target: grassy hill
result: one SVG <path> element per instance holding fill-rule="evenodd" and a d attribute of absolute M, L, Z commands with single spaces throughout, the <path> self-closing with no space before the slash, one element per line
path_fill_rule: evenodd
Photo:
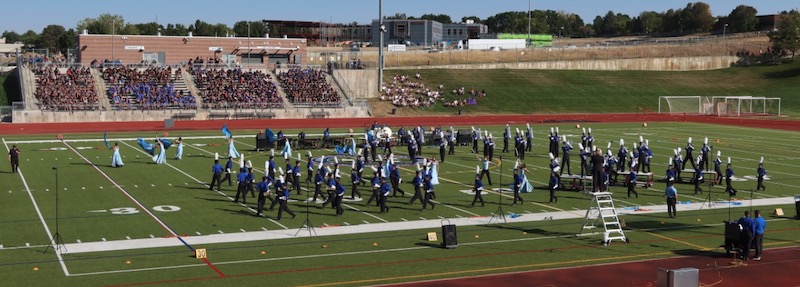
<path fill-rule="evenodd" d="M 410 75 L 420 73 L 425 84 L 432 88 L 444 83 L 448 101 L 455 98 L 449 92 L 462 86 L 467 89 L 486 90 L 488 97 L 479 100 L 479 105 L 464 108 L 465 112 L 472 114 L 515 113 L 573 113 L 636 112 L 639 105 L 657 112 L 659 96 L 765 96 L 782 98 L 782 113 L 793 117 L 800 116 L 800 96 L 796 95 L 800 87 L 800 61 L 793 63 L 774 66 L 741 67 L 709 71 L 671 72 L 651 71 L 572 71 L 550 70 L 390 70 L 385 73 L 385 81 L 390 82 L 393 75 L 400 74 Z M 452 114 L 458 109 L 438 105 L 421 111 L 409 111 L 400 108 L 399 114 Z M 390 105 L 384 102 L 375 105 L 376 116 Z"/>

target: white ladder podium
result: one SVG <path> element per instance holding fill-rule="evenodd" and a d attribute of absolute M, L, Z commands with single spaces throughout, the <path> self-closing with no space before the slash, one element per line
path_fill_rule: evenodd
<path fill-rule="evenodd" d="M 623 232 L 621 224 L 615 208 L 611 192 L 597 192 L 588 194 L 592 197 L 592 201 L 588 209 L 585 217 L 586 221 L 581 230 L 581 234 L 588 229 L 598 228 L 598 223 L 601 223 L 604 230 L 604 237 L 602 244 L 606 245 L 610 244 L 612 240 L 620 240 L 627 243 L 629 241 Z"/>

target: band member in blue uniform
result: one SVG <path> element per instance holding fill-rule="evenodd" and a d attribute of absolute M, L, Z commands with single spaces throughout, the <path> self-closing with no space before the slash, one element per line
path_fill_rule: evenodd
<path fill-rule="evenodd" d="M 561 165 L 562 168 L 560 172 L 563 175 L 564 170 L 566 169 L 569 175 L 570 174 L 571 175 L 570 153 L 570 152 L 573 148 L 572 144 L 566 140 L 566 135 L 565 135 L 561 137 L 563 138 L 562 146 L 562 153 L 563 155 Z"/>
<path fill-rule="evenodd" d="M 693 180 L 695 188 L 695 192 L 694 195 L 696 195 L 703 192 L 700 186 L 704 181 L 702 168 L 698 165 L 694 173 Z"/>
<path fill-rule="evenodd" d="M 261 181 L 256 187 L 258 195 L 257 216 L 263 216 L 263 212 L 266 199 L 270 197 L 270 191 L 271 179 L 268 178 L 268 176 L 263 176 Z M 270 199 L 274 202 L 276 200 Z"/>
<path fill-rule="evenodd" d="M 481 202 L 481 206 L 485 206 L 485 204 L 484 200 L 482 196 L 482 191 L 484 190 L 484 186 L 481 180 L 481 176 L 478 174 L 476 174 L 473 188 L 473 192 L 475 193 L 474 199 L 470 205 L 470 207 L 474 207 L 475 203 L 479 201 Z"/>
<path fill-rule="evenodd" d="M 686 156 L 684 157 L 684 161 L 682 166 L 681 169 L 686 169 L 685 166 L 687 162 L 691 162 L 691 166 L 692 168 L 696 168 L 696 164 L 692 153 L 694 149 L 692 145 L 692 139 L 693 138 L 689 137 L 687 142 L 686 151 Z"/>
<path fill-rule="evenodd" d="M 343 215 L 344 210 L 341 205 L 342 205 L 342 200 L 345 195 L 346 191 L 344 185 L 340 183 L 340 179 L 338 178 L 336 179 L 335 180 L 335 198 L 333 202 L 333 206 L 335 207 L 336 211 L 336 216 L 340 216 Z"/>
<path fill-rule="evenodd" d="M 387 199 L 391 191 L 391 186 L 387 183 L 386 182 L 385 178 L 381 178 L 380 181 L 379 193 L 380 197 L 378 202 L 380 207 L 380 213 L 384 213 L 389 211 L 390 208 L 387 205 Z"/>
<path fill-rule="evenodd" d="M 489 185 L 492 185 L 492 181 L 491 179 L 489 167 L 491 162 L 488 158 L 489 157 L 484 157 L 483 161 L 482 162 L 482 168 L 480 174 L 480 179 L 482 179 L 484 175 L 486 175 Z"/>
<path fill-rule="evenodd" d="M 704 170 L 708 170 L 709 168 L 709 158 L 708 154 L 712 149 L 713 147 L 708 145 L 708 137 L 704 138 L 703 146 L 701 149 L 701 158 L 699 164 Z"/>
<path fill-rule="evenodd" d="M 511 137 L 509 124 L 507 124 L 505 129 L 503 133 L 503 147 L 502 152 L 509 152 L 508 146 L 509 142 L 509 140 Z"/>
<path fill-rule="evenodd" d="M 368 200 L 365 204 L 366 207 L 374 201 L 372 200 L 376 200 L 378 206 L 380 203 L 380 197 L 381 177 L 379 172 L 373 167 L 374 173 L 373 177 L 371 181 L 372 190 L 372 194 Z"/>
<path fill-rule="evenodd" d="M 620 146 L 618 150 L 617 155 L 618 166 L 617 171 L 621 173 L 625 171 L 626 162 L 628 151 L 625 145 L 624 144 L 624 140 L 620 138 Z"/>
<path fill-rule="evenodd" d="M 325 178 L 323 174 L 324 172 L 322 168 L 320 168 L 316 174 L 314 179 L 315 189 L 314 194 L 312 199 L 315 203 L 316 201 L 318 196 L 324 200 L 327 201 L 327 196 L 322 192 L 322 188 L 326 186 L 326 183 Z"/>
<path fill-rule="evenodd" d="M 763 183 L 764 179 L 767 175 L 767 172 L 763 166 L 763 162 L 761 162 L 760 162 L 757 169 L 757 187 L 756 191 L 762 190 L 766 192 L 766 188 Z M 762 160 L 763 161 L 763 157 Z"/>
<path fill-rule="evenodd" d="M 286 212 L 291 215 L 293 220 L 296 216 L 295 213 L 290 210 L 288 206 L 288 202 L 291 193 L 287 185 L 285 185 L 285 184 L 281 186 L 281 190 L 280 195 L 278 199 L 278 201 L 280 205 L 278 213 L 276 220 L 280 220 L 282 217 L 283 212 Z"/>
<path fill-rule="evenodd" d="M 731 196 L 736 196 L 737 192 L 737 190 L 736 189 L 732 187 L 732 177 L 736 175 L 735 174 L 731 166 L 730 161 L 730 157 L 729 159 L 726 170 L 726 192 Z"/>
<path fill-rule="evenodd" d="M 552 204 L 557 203 L 558 199 L 556 195 L 556 190 L 560 184 L 560 179 L 558 173 L 558 172 L 560 168 L 556 166 L 556 168 L 551 170 L 548 184 L 549 190 L 550 198 L 548 203 Z"/>
<path fill-rule="evenodd" d="M 414 194 L 411 199 L 410 198 L 409 204 L 413 204 L 414 201 L 418 199 L 422 205 L 424 200 L 424 196 L 422 192 L 423 180 L 421 176 L 421 173 L 418 166 L 418 168 L 416 171 L 415 176 L 412 180 L 411 184 L 414 186 Z"/>
<path fill-rule="evenodd" d="M 220 189 L 221 184 L 222 180 L 221 181 L 223 171 L 223 167 L 219 164 L 219 160 L 215 160 L 213 165 L 212 168 L 212 172 L 213 174 L 211 184 L 210 182 L 208 190 L 212 190 L 216 184 L 216 190 L 219 191 Z"/>
<path fill-rule="evenodd" d="M 400 187 L 400 181 L 401 179 L 399 171 L 395 163 L 390 166 L 390 178 L 393 194 L 392 192 L 392 197 L 396 197 L 397 192 L 399 191 L 402 197 L 403 196 L 404 198 L 405 193 Z"/>
<path fill-rule="evenodd" d="M 334 173 L 332 172 L 328 174 L 328 178 L 326 182 L 327 196 L 327 197 L 326 201 L 322 204 L 321 209 L 324 209 L 327 204 L 330 203 L 332 204 L 332 208 L 334 208 L 332 203 L 335 199 L 335 196 L 336 182 L 334 178 Z"/>
<path fill-rule="evenodd" d="M 358 187 L 361 183 L 361 178 L 359 177 L 357 172 L 355 168 L 353 168 L 350 175 L 351 177 L 352 188 L 351 195 L 351 200 L 354 200 L 357 194 L 360 199 L 363 195 L 358 191 Z"/>
<path fill-rule="evenodd" d="M 431 205 L 431 209 L 434 209 L 436 204 L 433 203 L 431 199 L 435 197 L 434 188 L 434 186 L 431 181 L 431 177 L 430 175 L 426 175 L 423 183 L 423 187 L 425 191 L 425 197 L 423 201 L 423 206 L 421 210 L 425 210 L 427 209 L 427 205 Z"/>
<path fill-rule="evenodd" d="M 721 166 L 722 162 L 720 157 L 721 153 L 722 152 L 718 150 L 716 159 L 714 161 L 714 168 L 716 173 L 716 177 L 714 183 L 714 184 L 718 184 L 717 185 L 722 183 L 723 174 L 721 170 Z"/>
<path fill-rule="evenodd" d="M 637 199 L 638 197 L 638 193 L 635 189 L 637 182 L 637 174 L 634 170 L 630 171 L 627 178 L 626 177 L 627 193 L 627 198 L 631 198 L 631 193 L 633 193 Z"/>
<path fill-rule="evenodd" d="M 246 205 L 246 196 L 247 190 L 246 186 L 247 182 L 247 172 L 245 168 L 241 168 L 238 173 L 237 176 L 237 192 L 235 198 L 232 202 L 238 202 L 240 194 L 242 197 L 242 203 Z"/>
<path fill-rule="evenodd" d="M 232 157 L 228 157 L 228 160 L 225 166 L 225 174 L 221 181 L 222 182 L 223 182 L 227 180 L 229 184 L 229 186 L 232 186 L 231 171 L 233 167 L 233 161 Z"/>

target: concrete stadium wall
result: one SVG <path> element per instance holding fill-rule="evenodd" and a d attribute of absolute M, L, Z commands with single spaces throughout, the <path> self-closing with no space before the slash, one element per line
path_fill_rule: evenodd
<path fill-rule="evenodd" d="M 196 113 L 194 120 L 209 120 L 211 112 L 205 110 L 201 111 L 189 110 L 166 110 L 138 111 L 89 111 L 59 112 L 32 110 L 16 110 L 12 112 L 12 119 L 13 123 L 22 123 L 93 122 L 118 122 L 141 121 L 161 121 L 172 118 L 173 115 L 180 113 Z M 347 107 L 343 108 L 329 109 L 312 108 L 298 108 L 263 110 L 257 110 L 260 112 L 271 112 L 275 114 L 275 119 L 297 119 L 308 118 L 312 115 L 312 111 L 316 112 L 321 111 L 328 113 L 328 118 L 359 118 L 368 117 L 368 111 L 359 107 Z M 212 113 L 219 113 L 224 112 L 230 115 L 227 119 L 234 119 L 234 112 L 246 112 L 251 113 L 256 110 L 235 111 L 231 110 L 226 111 L 220 110 Z"/>
<path fill-rule="evenodd" d="M 339 78 L 347 87 L 341 87 L 344 91 L 349 87 L 350 92 L 349 96 L 353 99 L 361 99 L 373 97 L 377 97 L 378 91 L 378 70 L 333 70 L 334 76 Z"/>
<path fill-rule="evenodd" d="M 386 70 L 397 69 L 538 69 L 561 70 L 602 70 L 606 71 L 627 70 L 668 71 L 681 71 L 710 70 L 728 68 L 735 64 L 740 58 L 733 56 L 704 56 L 701 57 L 646 58 L 628 59 L 590 60 L 566 61 L 525 62 L 509 63 L 496 63 L 449 65 L 419 66 L 392 68 Z"/>

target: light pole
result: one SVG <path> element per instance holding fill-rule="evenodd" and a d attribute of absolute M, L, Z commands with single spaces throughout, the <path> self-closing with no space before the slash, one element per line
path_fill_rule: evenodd
<path fill-rule="evenodd" d="M 383 51 L 384 39 L 384 35 L 385 29 L 382 14 L 382 0 L 379 0 L 379 48 L 378 71 L 378 93 L 380 93 L 382 89 L 382 81 L 384 65 L 384 56 Z"/>
<path fill-rule="evenodd" d="M 528 0 L 528 22 L 527 37 L 527 41 L 526 46 L 528 46 L 529 47 L 531 43 L 531 2 L 532 1 Z"/>
<path fill-rule="evenodd" d="M 112 57 L 111 58 L 111 62 L 114 63 L 115 53 L 115 19 L 112 19 L 112 49 L 111 53 Z"/>
<path fill-rule="evenodd" d="M 247 22 L 248 41 L 248 45 L 247 60 L 247 65 L 249 70 L 252 71 L 250 64 L 251 50 L 251 46 L 250 48 L 251 43 L 250 34 L 250 21 Z"/>
<path fill-rule="evenodd" d="M 728 23 L 725 23 L 723 27 L 723 55 L 727 54 L 727 50 L 726 35 L 726 30 L 728 26 Z"/>

